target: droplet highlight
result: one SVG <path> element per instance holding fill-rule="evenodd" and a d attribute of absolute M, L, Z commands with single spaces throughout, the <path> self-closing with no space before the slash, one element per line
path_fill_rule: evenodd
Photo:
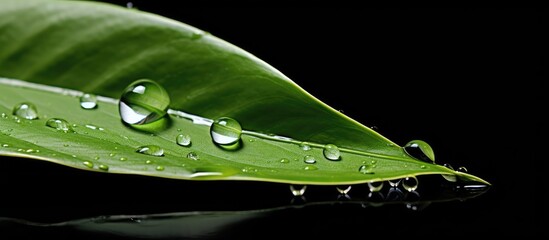
<path fill-rule="evenodd" d="M 29 120 L 39 119 L 38 118 L 38 113 L 37 109 L 34 104 L 28 103 L 29 102 L 25 102 L 18 104 L 13 108 L 13 112 L 12 112 L 15 116 Z"/>
<path fill-rule="evenodd" d="M 164 156 L 164 149 L 156 145 L 147 145 L 145 146 L 141 146 L 137 148 L 136 152 L 147 155 L 155 156 L 159 157 Z"/>
<path fill-rule="evenodd" d="M 430 145 L 425 142 L 426 141 L 418 140 L 413 140 L 409 142 L 403 147 L 403 148 L 406 153 L 410 156 L 419 160 L 421 160 L 430 163 L 434 163 L 435 161 L 435 157 L 434 152 Z"/>
<path fill-rule="evenodd" d="M 96 95 L 88 93 L 84 93 L 79 99 L 80 101 L 80 105 L 82 108 L 87 110 L 96 108 L 97 106 L 97 99 Z"/>
<path fill-rule="evenodd" d="M 227 117 L 223 117 L 216 119 L 213 123 L 210 128 L 210 134 L 214 143 L 224 149 L 231 150 L 237 149 L 239 147 L 241 138 L 242 128 L 239 122 L 234 119 Z"/>
<path fill-rule="evenodd" d="M 336 189 L 340 194 L 348 194 L 352 188 L 352 186 L 350 185 L 347 185 L 343 186 L 337 186 Z"/>
<path fill-rule="evenodd" d="M 339 148 L 335 145 L 331 144 L 328 144 L 324 146 L 323 153 L 326 159 L 333 161 L 337 161 L 340 160 L 340 152 Z"/>
<path fill-rule="evenodd" d="M 74 131 L 70 125 L 66 120 L 59 118 L 51 118 L 46 121 L 46 126 L 56 129 L 56 130 L 66 132 L 64 133 L 70 132 L 74 132 Z"/>
<path fill-rule="evenodd" d="M 119 111 L 122 121 L 127 124 L 134 127 L 138 127 L 141 125 L 145 125 L 149 126 L 149 124 L 156 122 L 161 119 L 166 115 L 170 100 L 168 93 L 160 84 L 148 79 L 141 79 L 132 83 L 124 90 L 119 102 Z"/>

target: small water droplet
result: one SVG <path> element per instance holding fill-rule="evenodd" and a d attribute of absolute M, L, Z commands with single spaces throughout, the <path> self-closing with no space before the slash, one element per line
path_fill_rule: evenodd
<path fill-rule="evenodd" d="M 86 124 L 85 127 L 93 130 L 97 130 L 99 128 L 97 126 L 90 124 Z"/>
<path fill-rule="evenodd" d="M 311 155 L 307 155 L 305 156 L 304 157 L 304 162 L 308 164 L 314 164 L 316 163 L 316 159 L 312 156 Z"/>
<path fill-rule="evenodd" d="M 149 124 L 153 123 L 161 119 L 166 115 L 168 106 L 170 103 L 169 95 L 163 87 L 156 82 L 146 79 L 142 79 L 133 82 L 124 90 L 119 102 L 119 112 L 123 122 L 133 127 L 146 126 L 157 127 Z"/>
<path fill-rule="evenodd" d="M 279 162 L 284 163 L 289 163 L 290 161 L 290 160 L 286 158 L 283 158 L 279 160 L 281 161 Z"/>
<path fill-rule="evenodd" d="M 373 169 L 376 166 L 372 164 L 364 164 L 366 165 L 361 165 L 358 170 L 360 173 L 365 174 L 373 174 L 375 173 Z"/>
<path fill-rule="evenodd" d="M 89 168 L 93 168 L 94 164 L 92 162 L 88 161 L 84 161 L 83 164 L 85 166 Z"/>
<path fill-rule="evenodd" d="M 3 118 L 7 118 L 7 114 L 6 113 L 2 113 L 0 116 Z"/>
<path fill-rule="evenodd" d="M 14 106 L 13 111 L 13 115 L 26 119 L 31 120 L 38 119 L 38 113 L 37 109 L 34 104 L 28 103 L 29 102 L 24 102 Z"/>
<path fill-rule="evenodd" d="M 99 156 L 95 156 L 94 158 L 95 160 L 99 160 L 101 158 Z"/>
<path fill-rule="evenodd" d="M 69 147 L 69 144 L 65 143 L 64 145 L 63 143 L 63 147 Z"/>
<path fill-rule="evenodd" d="M 37 153 L 41 151 L 37 150 L 29 148 L 30 149 L 26 149 L 25 152 L 28 153 Z"/>
<path fill-rule="evenodd" d="M 303 196 L 307 188 L 307 186 L 305 185 L 290 185 L 290 190 L 293 196 Z"/>
<path fill-rule="evenodd" d="M 125 157 L 120 157 L 119 160 L 122 161 L 126 161 L 129 160 Z"/>
<path fill-rule="evenodd" d="M 191 144 L 191 139 L 190 135 L 184 134 L 178 134 L 176 137 L 176 143 L 181 146 L 189 147 Z"/>
<path fill-rule="evenodd" d="M 463 166 L 459 167 L 456 171 L 466 173 L 468 172 L 467 168 Z"/>
<path fill-rule="evenodd" d="M 152 164 L 153 162 L 151 160 L 147 160 L 146 159 L 145 164 Z"/>
<path fill-rule="evenodd" d="M 346 185 L 344 186 L 337 186 L 336 189 L 340 194 L 345 194 L 345 195 L 349 193 L 352 187 L 351 185 Z"/>
<path fill-rule="evenodd" d="M 78 157 L 75 155 L 74 155 L 70 155 L 74 158 Z"/>
<path fill-rule="evenodd" d="M 309 151 L 311 148 L 309 143 L 307 142 L 301 142 L 299 145 L 300 148 L 305 151 Z"/>
<path fill-rule="evenodd" d="M 117 154 L 115 153 L 109 153 L 110 158 L 111 157 L 113 157 Z"/>
<path fill-rule="evenodd" d="M 389 180 L 387 181 L 391 187 L 395 188 L 396 187 L 400 184 L 401 180 L 402 179 L 391 179 L 393 180 Z"/>
<path fill-rule="evenodd" d="M 177 131 L 180 132 L 183 130 L 179 128 L 178 127 Z"/>
<path fill-rule="evenodd" d="M 245 167 L 241 169 L 241 171 L 247 173 L 252 173 L 257 172 L 259 171 L 255 168 L 251 167 Z"/>
<path fill-rule="evenodd" d="M 9 147 L 11 145 L 7 144 L 2 144 L 2 147 Z"/>
<path fill-rule="evenodd" d="M 419 160 L 421 160 L 430 163 L 434 163 L 435 161 L 435 156 L 433 150 L 430 145 L 425 142 L 421 140 L 413 140 L 409 142 L 403 147 L 405 152 L 410 156 Z"/>
<path fill-rule="evenodd" d="M 448 163 L 444 163 L 443 166 L 452 170 L 454 170 L 454 168 Z"/>
<path fill-rule="evenodd" d="M 155 156 L 159 157 L 164 156 L 164 150 L 160 147 L 156 145 L 144 145 L 146 146 L 141 146 L 137 148 L 136 152 L 141 153 L 147 155 Z"/>
<path fill-rule="evenodd" d="M 164 171 L 165 169 L 165 167 L 164 166 L 160 166 L 160 165 L 156 167 L 155 170 L 160 171 Z"/>
<path fill-rule="evenodd" d="M 108 165 L 100 164 L 98 167 L 100 170 L 107 171 L 109 170 L 109 166 Z"/>
<path fill-rule="evenodd" d="M 189 152 L 186 157 L 189 159 L 194 160 L 198 160 L 200 159 L 198 154 L 194 152 Z"/>
<path fill-rule="evenodd" d="M 376 182 L 368 182 L 368 184 L 367 184 L 370 191 L 371 192 L 379 192 L 383 187 L 384 186 L 384 182 L 382 181 L 378 181 Z"/>
<path fill-rule="evenodd" d="M 311 165 L 307 166 L 306 167 L 305 165 L 304 170 L 309 170 L 307 171 L 311 170 L 310 171 L 314 170 L 318 170 L 319 169 L 315 166 Z"/>
<path fill-rule="evenodd" d="M 426 169 L 427 167 L 425 165 L 421 165 L 420 168 L 422 169 Z"/>
<path fill-rule="evenodd" d="M 323 150 L 323 152 L 324 156 L 329 160 L 335 161 L 340 160 L 340 152 L 339 148 L 335 145 L 331 144 L 326 144 Z"/>
<path fill-rule="evenodd" d="M 251 138 L 247 141 L 251 142 L 255 142 L 256 140 L 253 138 Z"/>
<path fill-rule="evenodd" d="M 97 99 L 96 95 L 88 93 L 84 93 L 80 98 L 80 106 L 84 109 L 93 109 L 97 107 Z"/>
<path fill-rule="evenodd" d="M 231 150 L 237 149 L 239 146 L 242 130 L 241 126 L 239 122 L 231 118 L 227 117 L 221 117 L 213 122 L 210 129 L 210 132 L 213 142 L 224 149 Z"/>
<path fill-rule="evenodd" d="M 410 192 L 414 191 L 417 189 L 419 181 L 418 180 L 415 176 L 411 176 L 404 178 L 402 181 L 402 185 L 404 189 Z"/>
<path fill-rule="evenodd" d="M 74 132 L 74 131 L 70 125 L 66 120 L 59 118 L 51 118 L 47 120 L 46 125 L 47 126 L 56 129 L 56 130 L 66 132 L 64 133 L 70 132 Z"/>

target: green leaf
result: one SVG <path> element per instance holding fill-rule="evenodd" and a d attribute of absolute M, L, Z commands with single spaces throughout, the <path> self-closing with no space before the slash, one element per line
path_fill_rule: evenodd
<path fill-rule="evenodd" d="M 210 179 L 253 180 L 309 184 L 349 184 L 400 178 L 428 174 L 456 175 L 464 179 L 486 182 L 480 178 L 410 157 L 401 147 L 370 129 L 321 102 L 271 66 L 241 49 L 196 28 L 159 16 L 102 3 L 71 1 L 1 0 L 0 37 L 0 76 L 4 77 L 0 91 L 0 111 L 6 115 L 0 119 L 0 143 L 9 145 L 0 149 L 2 155 L 33 158 L 54 162 L 81 169 L 184 179 Z M 130 128 L 121 123 L 117 107 L 117 100 L 127 85 L 142 78 L 152 79 L 166 88 L 171 100 L 167 128 L 152 134 Z M 238 120 L 244 129 L 241 148 L 232 151 L 221 148 L 212 143 L 209 131 L 211 121 L 221 117 L 228 117 Z M 34 103 L 40 117 L 36 120 L 16 119 L 12 116 L 12 107 L 24 102 Z M 101 95 L 98 108 L 87 110 L 81 108 L 77 100 L 85 92 Z M 46 121 L 52 117 L 66 119 L 73 127 L 74 133 L 59 131 L 46 126 Z M 137 148 L 146 145 L 159 145 L 165 150 L 162 157 L 146 155 L 136 152 Z M 325 158 L 322 149 L 336 145 L 341 152 L 340 161 L 332 161 Z M 175 143 L 179 133 L 191 136 L 192 144 L 189 148 Z M 309 142 L 312 148 L 306 152 L 298 146 L 304 142 Z M 308 155 L 317 162 L 311 165 L 304 161 Z M 192 152 L 199 156 L 199 161 L 186 157 Z"/>

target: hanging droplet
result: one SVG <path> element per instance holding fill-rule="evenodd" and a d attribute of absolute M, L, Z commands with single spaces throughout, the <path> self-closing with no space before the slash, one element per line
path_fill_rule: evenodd
<path fill-rule="evenodd" d="M 198 154 L 194 152 L 189 152 L 186 157 L 189 159 L 194 160 L 198 160 L 200 159 Z"/>
<path fill-rule="evenodd" d="M 456 171 L 464 173 L 467 173 L 468 171 L 466 167 L 462 166 L 460 167 L 456 170 Z"/>
<path fill-rule="evenodd" d="M 372 164 L 366 164 L 361 166 L 360 166 L 358 170 L 360 173 L 365 174 L 373 174 L 375 173 L 373 169 L 376 166 Z"/>
<path fill-rule="evenodd" d="M 425 142 L 421 140 L 413 140 L 409 142 L 404 146 L 404 151 L 410 156 L 419 160 L 421 160 L 430 163 L 434 163 L 435 161 L 435 156 L 433 150 L 430 145 Z"/>
<path fill-rule="evenodd" d="M 240 144 L 240 141 L 242 130 L 241 126 L 239 122 L 231 118 L 227 117 L 221 117 L 213 122 L 210 129 L 210 132 L 213 142 L 222 148 L 229 150 L 233 150 L 238 148 Z"/>
<path fill-rule="evenodd" d="M 59 131 L 62 131 L 66 133 L 69 132 L 74 132 L 74 131 L 70 125 L 66 120 L 59 118 L 50 118 L 52 119 L 48 119 L 46 123 L 46 126 L 53 128 Z"/>
<path fill-rule="evenodd" d="M 293 196 L 303 196 L 307 188 L 307 186 L 305 185 L 290 185 L 290 190 Z"/>
<path fill-rule="evenodd" d="M 351 185 L 347 185 L 343 186 L 337 186 L 336 189 L 340 194 L 348 194 L 350 191 L 352 187 Z"/>
<path fill-rule="evenodd" d="M 405 178 L 402 180 L 402 185 L 404 189 L 410 192 L 414 191 L 417 189 L 418 185 L 418 179 L 414 176 L 410 176 Z"/>
<path fill-rule="evenodd" d="M 339 148 L 335 145 L 331 144 L 328 144 L 324 146 L 323 153 L 325 157 L 329 160 L 335 161 L 340 160 L 340 152 Z"/>
<path fill-rule="evenodd" d="M 191 139 L 190 135 L 184 134 L 178 134 L 176 137 L 176 143 L 181 146 L 189 147 L 191 144 Z"/>
<path fill-rule="evenodd" d="M 83 164 L 85 166 L 89 168 L 93 168 L 94 164 L 92 162 L 88 161 L 84 161 Z"/>
<path fill-rule="evenodd" d="M 96 95 L 88 93 L 84 93 L 80 98 L 80 106 L 84 109 L 93 109 L 97 107 L 97 99 Z"/>
<path fill-rule="evenodd" d="M 37 108 L 33 104 L 26 102 L 17 105 L 13 108 L 13 112 L 12 112 L 15 116 L 30 120 L 38 119 L 38 113 Z"/>
<path fill-rule="evenodd" d="M 282 163 L 289 163 L 290 161 L 290 160 L 286 158 L 283 158 L 279 161 Z"/>
<path fill-rule="evenodd" d="M 378 181 L 376 182 L 368 182 L 368 184 L 367 184 L 370 191 L 371 192 L 379 192 L 383 187 L 384 186 L 384 182 L 382 181 Z"/>
<path fill-rule="evenodd" d="M 309 151 L 311 148 L 309 143 L 307 142 L 301 142 L 299 145 L 300 148 L 305 151 Z"/>
<path fill-rule="evenodd" d="M 400 185 L 401 179 L 391 179 L 393 180 L 389 180 L 387 181 L 391 187 L 395 188 L 398 187 L 399 183 Z"/>
<path fill-rule="evenodd" d="M 311 155 L 307 155 L 305 156 L 304 157 L 304 162 L 308 164 L 314 164 L 316 163 L 316 159 L 312 156 Z"/>
<path fill-rule="evenodd" d="M 137 148 L 136 152 L 148 155 L 155 156 L 159 157 L 164 156 L 164 150 L 160 147 L 156 145 L 147 145 L 145 146 L 141 146 Z"/>
<path fill-rule="evenodd" d="M 146 79 L 141 79 L 132 83 L 124 90 L 119 102 L 119 112 L 123 122 L 133 127 L 142 128 L 138 127 L 146 125 L 156 128 L 156 125 L 148 125 L 162 119 L 166 115 L 168 106 L 170 103 L 170 99 L 168 94 L 164 88 L 156 82 Z"/>

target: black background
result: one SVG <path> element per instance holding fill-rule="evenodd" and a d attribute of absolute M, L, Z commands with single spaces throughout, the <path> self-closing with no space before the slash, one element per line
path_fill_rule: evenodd
<path fill-rule="evenodd" d="M 317 98 L 367 126 L 375 126 L 378 132 L 401 145 L 413 139 L 423 139 L 432 145 L 438 160 L 469 168 L 469 172 L 492 183 L 493 187 L 485 194 L 467 201 L 434 204 L 420 211 L 409 211 L 402 207 L 381 207 L 374 210 L 336 207 L 308 208 L 263 219 L 208 237 L 223 238 L 252 238 L 256 236 L 356 236 L 360 237 L 381 236 L 392 237 L 415 236 L 474 236 L 481 233 L 521 236 L 538 236 L 542 234 L 542 220 L 546 221 L 544 170 L 547 157 L 542 155 L 541 131 L 545 121 L 541 114 L 547 111 L 543 76 L 542 32 L 542 10 L 532 9 L 408 9 L 316 8 L 263 8 L 208 6 L 183 7 L 173 3 L 152 3 L 148 1 L 132 1 L 139 10 L 160 14 L 197 27 L 238 46 L 271 64 Z M 27 174 L 44 178 L 43 182 L 6 187 L 20 195 L 19 199 L 35 198 L 38 204 L 33 207 L 22 207 L 13 201 L 6 200 L 15 207 L 3 207 L 4 215 L 17 216 L 40 220 L 60 220 L 104 214 L 167 212 L 192 209 L 241 208 L 235 195 L 250 195 L 245 203 L 254 207 L 253 192 L 281 197 L 272 203 L 285 202 L 290 199 L 286 185 L 255 183 L 188 183 L 172 180 L 87 173 L 46 163 L 24 162 L 4 164 L 12 167 L 21 164 L 35 166 L 38 170 Z M 177 204 L 188 195 L 210 196 L 209 200 L 195 204 L 194 208 Z M 67 178 L 82 182 L 82 189 L 70 189 Z M 48 204 L 62 208 L 64 214 L 53 214 L 55 207 L 49 208 Z M 21 175 L 1 173 L 12 181 Z M 58 198 L 66 198 L 67 204 L 59 206 Z M 114 185 L 101 191 L 101 183 Z M 124 1 L 109 1 L 125 7 Z M 60 186 L 53 191 L 48 185 Z M 75 194 L 67 195 L 67 188 Z"/>

